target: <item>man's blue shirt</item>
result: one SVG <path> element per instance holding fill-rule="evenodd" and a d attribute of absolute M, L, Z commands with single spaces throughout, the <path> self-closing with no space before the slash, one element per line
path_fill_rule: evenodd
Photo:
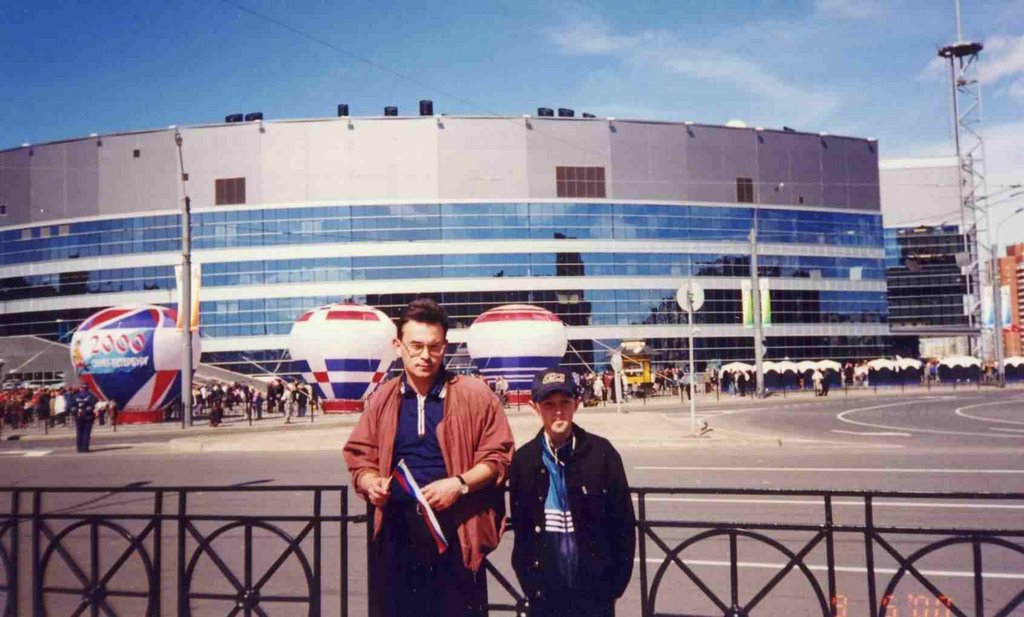
<path fill-rule="evenodd" d="M 448 475 L 437 436 L 437 427 L 443 418 L 444 410 L 444 401 L 448 376 L 446 371 L 442 368 L 426 396 L 421 397 L 407 381 L 407 377 L 403 373 L 401 388 L 401 401 L 394 448 L 393 467 L 403 458 L 417 483 L 421 488 Z M 392 487 L 391 500 L 398 502 L 414 501 L 414 498 L 399 487 Z"/>

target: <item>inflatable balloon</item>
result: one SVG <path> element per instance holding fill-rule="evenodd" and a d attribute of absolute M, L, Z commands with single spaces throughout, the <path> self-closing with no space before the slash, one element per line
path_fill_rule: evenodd
<path fill-rule="evenodd" d="M 528 400 L 533 376 L 538 372 L 558 365 L 566 351 L 568 343 L 565 326 L 557 316 L 542 308 L 530 305 L 513 304 L 498 307 L 482 313 L 470 326 L 467 337 L 467 347 L 474 364 L 489 382 L 503 375 L 509 384 L 509 399 L 513 402 L 524 402 Z"/>
<path fill-rule="evenodd" d="M 130 305 L 104 309 L 85 320 L 78 328 L 72 338 L 70 348 L 72 363 L 78 376 L 99 399 L 115 402 L 118 410 L 118 423 L 159 422 L 162 418 L 162 410 L 181 397 L 182 333 L 175 328 L 177 311 L 165 307 L 146 305 Z M 198 333 L 193 333 L 193 366 L 199 365 L 200 345 Z"/>
<path fill-rule="evenodd" d="M 363 402 L 384 377 L 395 357 L 392 343 L 397 333 L 396 326 L 384 313 L 372 307 L 348 303 L 323 306 L 302 314 L 291 329 L 289 346 L 291 356 L 307 383 L 314 387 L 323 402 L 323 411 L 330 413 L 363 411 Z"/>

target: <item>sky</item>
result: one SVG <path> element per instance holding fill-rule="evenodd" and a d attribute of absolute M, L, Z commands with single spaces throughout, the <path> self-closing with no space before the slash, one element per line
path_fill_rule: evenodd
<path fill-rule="evenodd" d="M 936 56 L 937 49 L 957 40 L 953 0 L 672 0 L 594 1 L 484 0 L 443 2 L 335 0 L 78 0 L 5 0 L 0 3 L 0 149 L 100 133 L 218 122 L 228 113 L 262 111 L 267 119 L 334 116 L 337 103 L 349 103 L 352 115 L 381 115 L 384 105 L 398 105 L 402 114 L 415 114 L 418 99 L 433 99 L 436 113 L 517 115 L 560 106 L 607 116 L 721 124 L 737 118 L 749 125 L 878 138 L 881 159 L 953 154 L 949 71 Z M 961 0 L 964 38 L 985 43 L 981 66 L 988 194 L 1013 194 L 1006 187 L 1024 180 L 1024 0 Z M 1003 226 L 1000 240 L 1024 242 L 1024 212 Z M 1024 197 L 1000 203 L 993 197 L 993 219 L 999 220 L 1024 204 Z"/>

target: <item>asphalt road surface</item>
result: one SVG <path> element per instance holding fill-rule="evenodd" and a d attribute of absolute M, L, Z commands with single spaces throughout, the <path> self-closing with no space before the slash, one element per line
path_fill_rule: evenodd
<path fill-rule="evenodd" d="M 622 448 L 629 478 L 634 487 L 729 489 L 1024 493 L 1024 391 L 971 391 L 895 397 L 797 398 L 731 405 L 727 402 L 701 412 L 714 430 L 715 440 L 686 442 L 675 448 Z M 729 553 L 737 551 L 736 604 L 743 606 L 790 561 L 785 551 L 799 552 L 812 543 L 803 559 L 807 571 L 793 570 L 751 611 L 752 616 L 820 614 L 820 601 L 828 602 L 826 538 L 814 538 L 825 514 L 823 497 L 812 495 L 746 495 L 703 493 L 645 495 L 644 510 L 648 521 L 708 525 L 698 529 L 675 526 L 654 526 L 645 546 L 648 583 L 659 585 L 652 609 L 664 614 L 723 615 L 711 596 L 726 606 L 733 604 Z M 76 455 L 72 439 L 0 443 L 0 468 L 5 486 L 111 486 L 347 484 L 348 478 L 338 453 L 329 451 L 181 453 L 167 447 L 173 432 L 150 431 L 97 440 L 95 453 Z M 876 498 L 872 512 L 875 524 L 905 528 L 999 529 L 1015 531 L 1014 548 L 984 543 L 977 555 L 970 544 L 954 544 L 923 557 L 915 566 L 948 599 L 941 602 L 910 574 L 895 587 L 887 617 L 956 614 L 947 604 L 975 615 L 974 559 L 982 558 L 984 614 L 993 614 L 1024 590 L 1023 499 Z M 868 615 L 865 535 L 859 531 L 834 534 L 837 615 Z M 257 495 L 190 495 L 189 510 L 231 514 L 290 514 L 310 512 L 309 494 L 284 491 Z M 46 511 L 68 513 L 153 511 L 153 496 L 92 494 L 47 496 Z M 914 536 L 893 533 L 872 544 L 878 602 L 899 566 L 891 553 L 906 556 L 948 535 Z M 340 526 L 324 526 L 324 614 L 338 614 L 340 607 Z M 352 615 L 365 615 L 365 536 L 361 526 L 351 526 L 349 600 Z M 724 523 L 769 523 L 807 528 L 761 530 L 777 544 L 740 534 L 732 547 L 729 536 L 708 532 L 706 539 L 683 547 L 676 563 L 665 554 L 700 533 Z M 837 496 L 831 504 L 837 524 L 861 526 L 865 519 L 865 501 L 859 496 Z M 620 615 L 640 615 L 640 561 L 629 589 L 617 608 Z M 240 563 L 242 529 L 219 536 L 228 564 Z M 193 579 L 216 589 L 220 575 L 210 559 L 198 559 Z M 194 615 L 229 614 L 235 605 L 212 599 L 192 601 Z M 284 590 L 304 586 L 300 565 L 291 564 L 273 579 Z M 165 579 L 174 581 L 175 529 L 164 530 Z M 286 544 L 267 530 L 254 529 L 254 546 L 281 551 Z M 76 598 L 48 597 L 49 614 L 73 613 Z M 144 605 L 134 598 L 113 599 L 119 614 L 138 614 Z M 490 560 L 509 577 L 509 538 Z M 176 600 L 170 583 L 160 609 L 172 614 Z M 101 529 L 101 544 L 113 548 L 122 540 Z M 281 604 L 268 614 L 300 614 L 299 607 Z M 338 513 L 337 496 L 325 500 L 325 514 Z M 492 602 L 509 600 L 492 580 Z M 51 567 L 54 581 L 74 574 Z M 74 540 L 80 550 L 88 546 L 88 535 Z M 23 530 L 23 562 L 31 543 Z M 703 592 L 678 562 L 706 587 Z M 209 534 L 218 524 L 210 521 L 201 531 Z M 298 524 L 282 523 L 292 533 Z M 1023 606 L 1009 614 L 1024 615 Z M 176 506 L 166 497 L 168 512 Z M 585 413 L 576 418 L 586 427 Z"/>

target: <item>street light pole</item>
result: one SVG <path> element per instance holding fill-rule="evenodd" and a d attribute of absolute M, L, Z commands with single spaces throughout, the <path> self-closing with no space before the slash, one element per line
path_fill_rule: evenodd
<path fill-rule="evenodd" d="M 192 397 L 193 353 L 191 325 L 192 321 L 191 310 L 192 306 L 191 291 L 191 207 L 186 185 L 187 175 L 184 169 L 182 149 L 183 140 L 179 131 L 175 130 L 174 138 L 178 150 L 183 196 L 181 218 L 182 240 L 182 251 L 180 283 L 181 287 L 180 302 L 178 307 L 179 317 L 183 327 L 183 350 L 181 392 L 182 411 L 181 428 L 187 428 L 186 419 L 191 422 L 192 414 Z"/>
<path fill-rule="evenodd" d="M 750 260 L 751 294 L 753 318 L 756 385 L 756 393 L 759 398 L 764 395 L 763 346 L 763 335 L 761 311 L 760 290 L 758 274 L 758 249 L 757 245 L 758 233 L 758 210 L 755 206 L 753 226 L 749 234 L 750 250 L 751 256 Z"/>

